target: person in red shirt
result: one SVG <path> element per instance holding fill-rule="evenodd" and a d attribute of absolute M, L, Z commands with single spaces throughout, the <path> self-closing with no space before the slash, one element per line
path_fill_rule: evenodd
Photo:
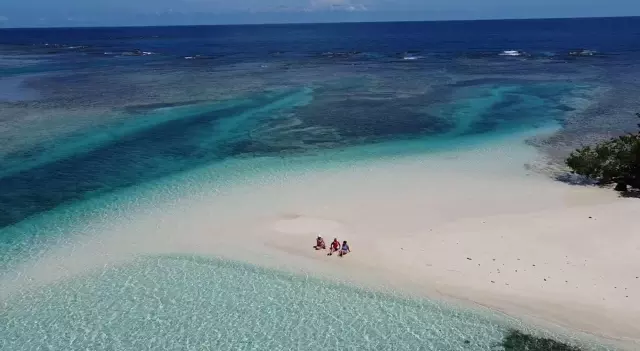
<path fill-rule="evenodd" d="M 337 238 L 334 238 L 333 242 L 332 242 L 330 247 L 330 251 L 328 255 L 332 255 L 335 251 L 336 252 L 340 250 L 340 243 Z"/>
<path fill-rule="evenodd" d="M 313 247 L 317 250 L 322 250 L 326 249 L 326 245 L 323 239 L 319 234 L 316 240 L 316 246 Z"/>

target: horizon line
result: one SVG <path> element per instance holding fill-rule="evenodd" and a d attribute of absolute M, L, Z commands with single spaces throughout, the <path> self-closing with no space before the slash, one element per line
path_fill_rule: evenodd
<path fill-rule="evenodd" d="M 440 20 L 436 19 L 428 20 L 383 20 L 361 21 L 343 21 L 295 22 L 267 22 L 245 23 L 207 24 L 194 24 L 140 25 L 112 25 L 90 26 L 53 26 L 31 27 L 2 27 L 0 24 L 0 31 L 5 30 L 53 29 L 97 29 L 120 28 L 156 28 L 179 27 L 185 27 L 246 26 L 267 26 L 290 25 L 302 25 L 357 24 L 399 23 L 422 23 L 445 22 L 487 22 L 510 21 L 530 21 L 553 20 L 569 20 L 592 19 L 605 19 L 640 18 L 640 15 L 622 16 L 589 16 L 567 17 L 542 17 L 520 18 L 500 18 L 488 19 L 484 18 L 472 19 L 444 19 Z"/>

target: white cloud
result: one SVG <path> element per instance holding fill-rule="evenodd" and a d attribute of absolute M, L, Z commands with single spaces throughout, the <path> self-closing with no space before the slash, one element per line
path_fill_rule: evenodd
<path fill-rule="evenodd" d="M 0 22 L 5 22 L 9 20 L 9 18 L 5 16 L 1 16 L 0 14 Z"/>
<path fill-rule="evenodd" d="M 357 4 L 355 5 L 351 5 L 347 7 L 347 10 L 350 11 L 366 11 L 367 9 L 365 5 L 361 4 Z"/>
<path fill-rule="evenodd" d="M 309 9 L 313 11 L 326 10 L 349 11 L 366 11 L 367 7 L 363 4 L 359 3 L 355 3 L 350 0 L 311 0 Z"/>

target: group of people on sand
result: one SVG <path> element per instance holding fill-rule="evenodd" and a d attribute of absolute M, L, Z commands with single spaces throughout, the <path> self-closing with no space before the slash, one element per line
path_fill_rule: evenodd
<path fill-rule="evenodd" d="M 333 253 L 338 252 L 338 256 L 341 257 L 349 253 L 350 249 L 347 241 L 343 241 L 341 245 L 337 238 L 334 239 L 330 246 L 328 255 L 331 256 Z M 325 250 L 326 246 L 325 242 L 321 235 L 318 235 L 316 241 L 316 245 L 313 247 L 317 250 Z"/>

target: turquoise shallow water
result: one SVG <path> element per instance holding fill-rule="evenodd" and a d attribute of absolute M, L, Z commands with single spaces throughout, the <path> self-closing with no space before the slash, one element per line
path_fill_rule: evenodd
<path fill-rule="evenodd" d="M 286 274 L 241 264 L 204 258 L 163 256 L 143 258 L 123 267 L 109 269 L 100 273 L 52 285 L 37 291 L 14 297 L 0 306 L 0 349 L 7 350 L 286 350 L 494 350 L 507 330 L 507 324 L 497 322 L 497 318 L 459 310 L 432 302 L 411 300 L 363 290 L 310 278 Z"/>
<path fill-rule="evenodd" d="M 417 97 L 374 102 L 347 97 L 351 86 L 343 87 L 338 101 L 334 101 L 336 93 L 301 86 L 296 89 L 282 89 L 244 96 L 215 103 L 191 103 L 175 106 L 142 105 L 126 109 L 115 117 L 95 116 L 90 118 L 105 119 L 99 126 L 60 136 L 9 154 L 0 160 L 0 187 L 7 190 L 0 194 L 0 226 L 7 226 L 58 207 L 127 188 L 230 159 L 318 154 L 330 150 L 372 145 L 371 157 L 376 157 L 377 144 L 397 140 L 418 140 L 425 145 L 422 150 L 431 151 L 455 148 L 472 140 L 484 139 L 488 142 L 504 135 L 556 124 L 565 111 L 580 108 L 565 104 L 563 97 L 583 95 L 590 88 L 562 83 L 536 84 L 482 84 L 463 87 L 453 95 L 453 101 L 429 105 Z M 365 84 L 356 79 L 355 85 Z M 405 152 L 414 152 L 412 147 Z M 365 85 L 358 89 L 370 88 Z"/>

